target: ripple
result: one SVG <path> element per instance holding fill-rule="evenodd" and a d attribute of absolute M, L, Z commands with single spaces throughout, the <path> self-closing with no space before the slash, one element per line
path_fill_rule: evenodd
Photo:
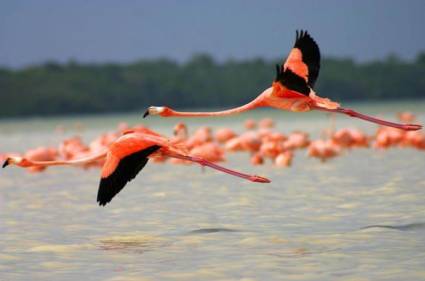
<path fill-rule="evenodd" d="M 108 251 L 131 251 L 141 253 L 154 250 L 158 248 L 164 247 L 165 245 L 169 244 L 168 240 L 162 237 L 143 234 L 125 234 L 127 235 L 112 236 L 99 239 L 99 242 L 97 248 L 101 250 Z"/>
<path fill-rule="evenodd" d="M 374 228 L 381 228 L 392 229 L 401 231 L 418 230 L 424 230 L 425 228 L 425 223 L 421 222 L 417 223 L 414 223 L 398 225 L 371 225 L 363 227 L 360 229 L 362 230 Z"/>
<path fill-rule="evenodd" d="M 190 231 L 187 233 L 188 235 L 195 234 L 208 234 L 222 232 L 241 232 L 241 230 L 228 228 L 200 228 L 202 229 L 198 229 Z"/>
<path fill-rule="evenodd" d="M 66 253 L 70 253 L 76 251 L 82 250 L 83 249 L 87 249 L 93 247 L 89 244 L 43 244 L 45 245 L 40 245 L 29 248 L 28 252 L 42 252 L 59 253 L 61 254 Z"/>

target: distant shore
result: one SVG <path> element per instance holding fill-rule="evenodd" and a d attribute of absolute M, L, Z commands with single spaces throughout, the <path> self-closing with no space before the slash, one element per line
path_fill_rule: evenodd
<path fill-rule="evenodd" d="M 154 105 L 167 105 L 179 108 L 223 108 L 245 103 L 254 98 L 274 80 L 275 64 L 281 60 L 270 61 L 259 58 L 247 60 L 230 60 L 219 64 L 210 55 L 202 54 L 195 56 L 183 65 L 169 59 L 143 60 L 128 64 L 81 64 L 71 61 L 65 64 L 50 62 L 17 70 L 13 70 L 0 67 L 0 103 L 2 107 L 0 118 L 6 118 L 30 116 L 48 116 L 138 111 L 145 106 Z M 392 55 L 384 60 L 359 63 L 347 58 L 323 58 L 321 69 L 315 91 L 320 95 L 343 102 L 377 100 L 425 99 L 425 52 L 421 52 L 414 61 L 403 61 Z"/>

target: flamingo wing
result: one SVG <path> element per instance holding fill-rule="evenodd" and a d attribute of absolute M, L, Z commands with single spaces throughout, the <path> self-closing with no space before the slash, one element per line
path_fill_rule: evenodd
<path fill-rule="evenodd" d="M 307 83 L 303 78 L 299 76 L 290 69 L 284 69 L 278 65 L 276 65 L 276 77 L 275 81 L 279 83 L 289 90 L 284 92 L 286 97 L 303 97 L 308 96 L 310 92 L 310 88 Z"/>
<path fill-rule="evenodd" d="M 282 68 L 282 72 L 288 69 L 305 80 L 309 86 L 313 88 L 318 76 L 320 68 L 320 61 L 321 57 L 319 48 L 317 44 L 307 31 L 300 30 L 302 31 L 296 31 L 296 38 L 295 43 L 293 48 L 289 54 L 287 59 Z"/>
<path fill-rule="evenodd" d="M 99 185 L 97 200 L 99 205 L 103 206 L 110 202 L 115 195 L 121 191 L 128 182 L 135 178 L 138 173 L 144 168 L 148 161 L 148 156 L 160 149 L 159 145 L 154 145 L 135 152 L 120 159 L 115 158 L 114 156 L 108 157 L 103 169 L 113 169 L 113 172 L 106 172 L 107 176 L 102 176 Z M 101 174 L 105 174 L 103 170 Z"/>

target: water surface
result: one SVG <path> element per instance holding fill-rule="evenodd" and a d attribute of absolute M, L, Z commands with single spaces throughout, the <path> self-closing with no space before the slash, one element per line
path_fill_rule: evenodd
<path fill-rule="evenodd" d="M 228 160 L 224 165 L 243 171 L 266 176 L 272 180 L 271 184 L 255 184 L 195 166 L 175 166 L 151 163 L 106 207 L 97 207 L 96 200 L 99 171 L 94 169 L 86 171 L 72 168 L 54 167 L 41 174 L 31 174 L 14 167 L 0 171 L 0 280 L 425 280 L 425 153 L 411 149 L 392 149 L 385 152 L 359 148 L 325 164 L 305 156 L 305 151 L 297 152 L 293 166 L 288 169 L 275 168 L 269 163 L 259 167 L 249 166 L 247 154 L 228 154 Z M 0 123 L 0 151 L 20 151 L 43 144 L 55 145 L 66 136 L 77 134 L 79 129 L 87 141 L 101 132 L 114 129 L 119 120 L 135 124 L 142 121 L 159 131 L 170 135 L 172 127 L 178 120 L 153 118 L 145 122 L 139 114 L 20 120 L 5 120 Z M 270 115 L 277 120 L 279 130 L 285 133 L 301 128 L 316 136 L 330 123 L 323 113 L 293 114 L 276 111 L 257 111 L 232 118 L 190 120 L 189 129 L 206 123 L 216 128 L 225 125 L 242 132 L 242 121 L 249 117 L 257 119 Z M 373 133 L 376 126 L 342 116 L 337 119 L 337 127 L 351 125 Z M 359 106 L 366 112 L 377 110 L 385 117 L 391 118 L 398 104 L 388 104 L 383 106 Z M 404 103 L 399 107 L 419 112 L 423 124 L 425 103 Z M 66 133 L 55 132 L 55 127 L 60 124 Z"/>

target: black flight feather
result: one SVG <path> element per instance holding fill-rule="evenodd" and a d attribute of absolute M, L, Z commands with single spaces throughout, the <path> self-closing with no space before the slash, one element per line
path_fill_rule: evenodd
<path fill-rule="evenodd" d="M 283 67 L 279 67 L 279 65 L 276 65 L 277 75 L 275 81 L 278 81 L 283 85 L 290 90 L 292 90 L 308 96 L 310 92 L 310 88 L 309 87 L 304 79 L 293 72 L 288 68 L 285 70 L 283 70 Z"/>
<path fill-rule="evenodd" d="M 121 159 L 117 167 L 112 174 L 105 178 L 101 178 L 99 185 L 98 193 L 97 197 L 97 201 L 99 205 L 103 206 L 110 202 L 115 195 L 120 192 L 127 183 L 136 177 L 136 176 L 144 167 L 147 164 L 149 155 L 157 151 L 161 147 L 157 145 L 154 145 L 137 152 L 136 152 Z"/>
<path fill-rule="evenodd" d="M 308 69 L 308 85 L 313 88 L 319 74 L 320 66 L 320 61 L 321 57 L 319 48 L 317 44 L 307 31 L 300 30 L 302 31 L 296 31 L 296 40 L 293 48 L 298 48 L 302 54 L 302 58 L 303 62 L 307 65 Z"/>

